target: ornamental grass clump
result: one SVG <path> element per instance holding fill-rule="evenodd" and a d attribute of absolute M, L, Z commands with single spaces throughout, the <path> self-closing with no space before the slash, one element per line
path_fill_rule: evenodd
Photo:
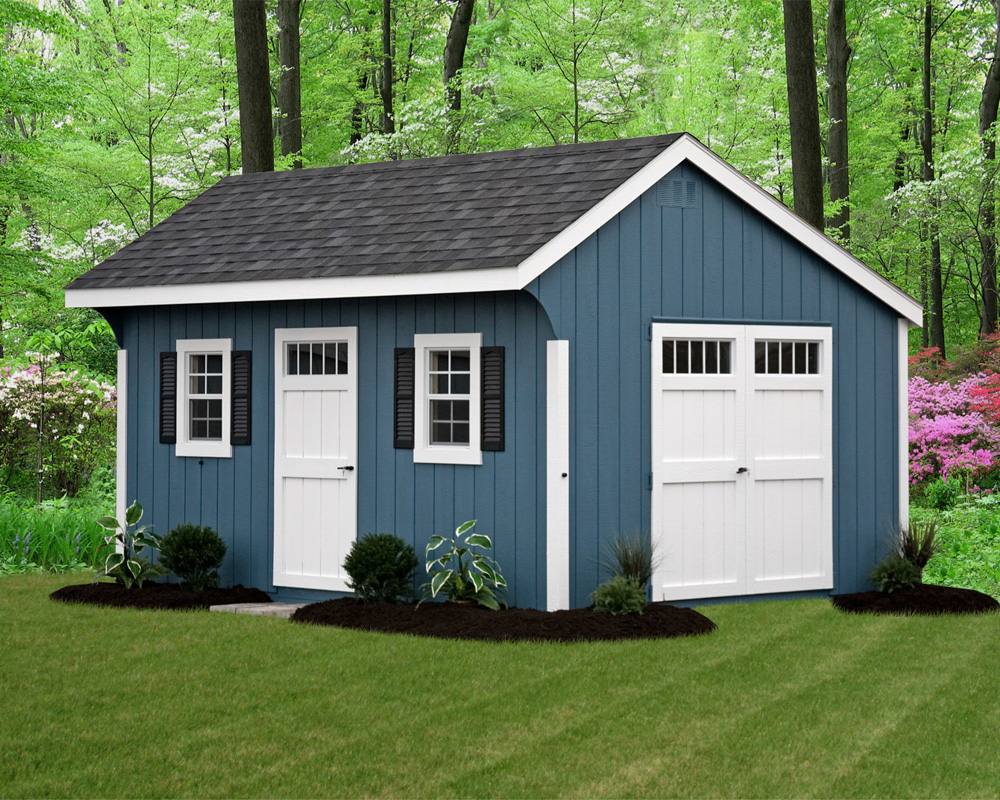
<path fill-rule="evenodd" d="M 614 536 L 608 546 L 608 557 L 602 564 L 612 577 L 621 577 L 632 580 L 645 591 L 651 580 L 654 569 L 658 562 L 651 536 L 647 533 L 634 532 L 632 533 L 619 533 Z"/>
<path fill-rule="evenodd" d="M 412 547 L 396 535 L 388 533 L 366 534 L 353 543 L 343 565 L 350 578 L 349 585 L 359 599 L 366 603 L 396 603 L 413 596 L 413 573 L 419 562 Z"/>
<path fill-rule="evenodd" d="M 932 519 L 921 522 L 914 522 L 907 526 L 902 526 L 897 536 L 897 549 L 899 554 L 919 570 L 921 580 L 923 570 L 940 549 L 937 539 L 939 524 L 937 520 Z"/>
<path fill-rule="evenodd" d="M 161 541 L 160 546 L 161 562 L 164 567 L 178 576 L 187 588 L 196 591 L 217 587 L 219 582 L 218 570 L 225 556 L 227 547 L 215 529 L 184 522 L 170 531 Z"/>
<path fill-rule="evenodd" d="M 425 549 L 425 571 L 431 576 L 431 581 L 422 585 L 423 596 L 421 602 L 442 594 L 451 601 L 465 602 L 475 602 L 490 609 L 499 610 L 500 604 L 506 606 L 506 602 L 497 598 L 497 592 L 507 589 L 507 584 L 501 573 L 497 562 L 483 551 L 492 550 L 492 543 L 488 535 L 472 532 L 477 520 L 469 520 L 456 529 L 454 537 L 432 536 Z M 431 553 L 446 544 L 451 545 L 443 554 L 435 558 L 430 558 Z"/>

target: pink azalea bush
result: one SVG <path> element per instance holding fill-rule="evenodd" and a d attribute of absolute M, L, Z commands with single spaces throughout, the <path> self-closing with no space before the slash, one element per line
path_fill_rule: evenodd
<path fill-rule="evenodd" d="M 62 369 L 57 362 L 57 356 L 28 355 L 34 362 L 26 366 L 0 362 L 0 487 L 34 485 L 40 453 L 42 462 L 43 485 L 47 493 L 76 495 L 97 467 L 113 465 L 116 430 L 116 393 L 113 385 L 91 378 L 74 369 Z"/>
<path fill-rule="evenodd" d="M 909 380 L 909 430 L 910 480 L 912 484 L 924 484 L 937 478 L 947 479 L 953 475 L 962 476 L 968 481 L 1000 466 L 1000 430 L 984 410 L 982 389 L 993 384 L 993 376 L 981 373 L 972 375 L 953 384 L 946 381 L 933 382 L 919 375 Z"/>

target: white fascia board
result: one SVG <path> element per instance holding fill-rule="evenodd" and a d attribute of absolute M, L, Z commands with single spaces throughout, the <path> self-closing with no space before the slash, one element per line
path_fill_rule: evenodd
<path fill-rule="evenodd" d="M 412 273 L 218 283 L 66 290 L 67 307 L 106 307 L 388 296 L 520 290 L 525 287 L 603 226 L 684 161 L 689 161 L 820 257 L 895 310 L 913 326 L 922 325 L 922 308 L 918 302 L 846 251 L 691 136 L 685 133 L 643 168 L 516 267 Z"/>

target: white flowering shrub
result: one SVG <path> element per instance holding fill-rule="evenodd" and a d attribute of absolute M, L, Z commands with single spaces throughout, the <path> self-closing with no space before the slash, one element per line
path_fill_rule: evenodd
<path fill-rule="evenodd" d="M 40 455 L 43 487 L 46 494 L 75 496 L 86 483 L 96 468 L 114 464 L 116 425 L 116 392 L 114 386 L 91 378 L 74 369 L 67 370 L 60 367 L 56 357 L 30 353 L 31 363 L 24 367 L 0 361 L 0 488 L 27 490 L 36 486 Z"/>

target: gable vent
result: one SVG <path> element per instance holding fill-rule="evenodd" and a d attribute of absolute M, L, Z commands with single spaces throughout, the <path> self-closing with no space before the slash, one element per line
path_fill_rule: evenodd
<path fill-rule="evenodd" d="M 656 201 L 658 206 L 667 207 L 694 208 L 697 202 L 697 186 L 694 180 L 662 179 L 657 183 L 656 192 Z"/>

